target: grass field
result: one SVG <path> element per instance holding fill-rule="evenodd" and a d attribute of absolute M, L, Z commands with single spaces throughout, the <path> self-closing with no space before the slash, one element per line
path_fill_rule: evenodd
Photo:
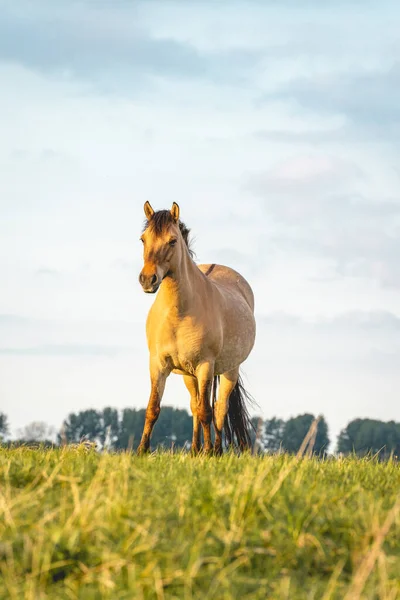
<path fill-rule="evenodd" d="M 379 463 L 374 460 L 343 459 L 323 461 L 285 456 L 263 457 L 225 455 L 221 458 L 192 457 L 182 454 L 156 454 L 141 458 L 128 454 L 99 454 L 79 448 L 58 450 L 0 449 L 0 598 L 39 600 L 43 598 L 128 599 L 144 598 L 223 599 L 358 599 L 400 599 L 400 467 L 393 462 Z"/>

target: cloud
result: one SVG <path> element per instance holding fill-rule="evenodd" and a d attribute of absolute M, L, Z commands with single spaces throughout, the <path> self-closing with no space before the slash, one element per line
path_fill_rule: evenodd
<path fill-rule="evenodd" d="M 276 93 L 265 96 L 265 100 L 279 99 L 283 101 L 293 101 L 305 109 L 318 115 L 325 114 L 345 117 L 346 121 L 344 125 L 330 131 L 317 132 L 294 135 L 280 133 L 280 139 L 295 140 L 296 138 L 306 142 L 318 141 L 343 141 L 347 138 L 374 141 L 400 141 L 400 106 L 397 99 L 400 95 L 400 62 L 395 62 L 389 66 L 344 72 L 329 71 L 318 76 L 298 78 L 284 84 Z"/>
<path fill-rule="evenodd" d="M 65 317 L 60 319 L 48 317 L 44 319 L 14 315 L 2 314 L 0 318 L 0 355 L 14 357 L 66 357 L 105 357 L 128 356 L 141 351 L 145 348 L 145 323 L 141 319 L 137 321 L 113 320 L 80 319 L 76 320 Z"/>
<path fill-rule="evenodd" d="M 137 94 L 139 88 L 156 76 L 184 79 L 208 79 L 220 82 L 245 80 L 247 70 L 260 55 L 254 51 L 245 49 L 238 52 L 233 49 L 217 53 L 201 53 L 189 42 L 177 41 L 171 38 L 155 38 L 138 23 L 136 11 L 127 5 L 119 9 L 85 3 L 77 5 L 67 11 L 47 2 L 42 10 L 30 11 L 28 6 L 25 11 L 9 6 L 3 12 L 0 27 L 0 60 L 19 64 L 32 69 L 68 78 L 75 77 L 94 82 L 103 87 L 103 92 L 116 86 L 121 92 L 123 87 Z"/>
<path fill-rule="evenodd" d="M 387 352 L 374 349 L 368 353 L 368 357 L 370 365 L 376 369 L 387 370 L 392 371 L 399 368 L 398 367 L 400 359 L 400 350 L 396 352 Z"/>
<path fill-rule="evenodd" d="M 270 374 L 276 368 L 281 371 L 285 369 L 289 372 L 303 369 L 309 373 L 308 390 L 313 388 L 312 377 L 318 378 L 323 376 L 332 383 L 336 379 L 355 378 L 356 373 L 379 376 L 385 371 L 397 376 L 396 360 L 400 362 L 400 345 L 399 341 L 400 323 L 400 316 L 388 311 L 356 311 L 338 314 L 329 318 L 316 317 L 307 319 L 285 312 L 277 312 L 262 316 L 257 316 L 257 347 L 260 339 L 269 341 L 264 348 L 262 361 L 258 360 L 258 364 L 263 363 Z"/>
<path fill-rule="evenodd" d="M 26 317 L 20 315 L 6 314 L 0 314 L 0 326 L 7 326 L 24 325 L 28 324 L 32 322 L 32 320 Z"/>
<path fill-rule="evenodd" d="M 254 139 L 268 143 L 283 143 L 291 146 L 295 145 L 310 146 L 314 147 L 334 142 L 337 143 L 348 141 L 351 136 L 350 126 L 346 123 L 340 122 L 333 127 L 326 124 L 325 128 L 313 129 L 304 128 L 296 131 L 290 130 L 270 130 L 272 131 L 262 130 L 256 131 L 251 134 Z"/>
<path fill-rule="evenodd" d="M 265 268 L 267 261 L 266 257 L 257 256 L 255 247 L 251 254 L 243 252 L 235 248 L 224 246 L 224 247 L 212 249 L 209 254 L 212 258 L 212 262 L 219 264 L 226 265 L 245 275 L 248 278 L 260 273 L 261 270 Z"/>
<path fill-rule="evenodd" d="M 273 312 L 267 315 L 258 316 L 258 320 L 263 324 L 281 328 L 305 328 L 319 330 L 325 332 L 330 329 L 335 331 L 348 332 L 356 330 L 373 333 L 375 332 L 392 333 L 397 334 L 400 330 L 400 316 L 388 311 L 363 311 L 355 310 L 341 313 L 329 318 L 323 318 L 305 319 L 297 315 L 290 314 L 285 312 Z"/>
<path fill-rule="evenodd" d="M 248 183 L 248 188 L 265 197 L 275 194 L 285 195 L 290 194 L 292 204 L 295 199 L 292 196 L 294 192 L 298 195 L 323 192 L 327 190 L 336 190 L 348 185 L 352 180 L 362 178 L 363 174 L 361 169 L 355 164 L 349 161 L 332 156 L 320 154 L 312 155 L 298 155 L 277 164 L 264 173 L 253 173 Z"/>
<path fill-rule="evenodd" d="M 322 154 L 309 155 L 298 155 L 278 164 L 265 172 L 253 173 L 245 184 L 245 188 L 259 198 L 260 207 L 276 226 L 275 232 L 272 237 L 275 245 L 292 253 L 299 253 L 334 261 L 336 274 L 341 276 L 362 277 L 379 281 L 383 287 L 400 288 L 400 269 L 397 258 L 400 252 L 400 201 L 394 198 L 384 198 L 374 199 L 365 195 L 368 191 L 368 176 L 355 164 L 350 161 Z"/>
<path fill-rule="evenodd" d="M 397 315 L 389 311 L 350 311 L 337 316 L 329 321 L 327 322 L 332 326 L 339 326 L 345 328 L 358 328 L 370 331 L 385 331 L 390 333 L 394 333 L 400 331 L 400 316 Z"/>
<path fill-rule="evenodd" d="M 12 347 L 0 348 L 0 355 L 5 356 L 17 356 L 26 357 L 30 356 L 61 357 L 74 357 L 78 356 L 85 357 L 100 357 L 102 356 L 111 358 L 121 354 L 131 354 L 134 350 L 129 347 L 108 346 L 94 345 L 73 345 L 62 344 L 58 345 L 49 345 L 26 347 Z"/>
<path fill-rule="evenodd" d="M 57 277 L 61 275 L 61 273 L 59 270 L 43 267 L 36 270 L 35 275 L 38 277 L 47 277 L 52 278 Z"/>
<path fill-rule="evenodd" d="M 126 258 L 117 258 L 110 262 L 110 268 L 126 272 L 130 275 L 136 278 L 139 271 L 141 267 L 141 256 L 135 258 L 135 260 L 131 260 Z"/>

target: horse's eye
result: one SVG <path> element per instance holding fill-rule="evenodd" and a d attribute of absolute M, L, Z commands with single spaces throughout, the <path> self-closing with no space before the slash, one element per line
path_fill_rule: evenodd
<path fill-rule="evenodd" d="M 169 245 L 171 246 L 175 246 L 177 242 L 177 240 L 175 239 L 173 239 L 169 241 Z"/>
<path fill-rule="evenodd" d="M 142 238 L 140 238 L 140 240 L 144 245 L 144 239 Z"/>

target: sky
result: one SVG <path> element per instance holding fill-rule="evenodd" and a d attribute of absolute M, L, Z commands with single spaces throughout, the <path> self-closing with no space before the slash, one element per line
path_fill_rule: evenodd
<path fill-rule="evenodd" d="M 144 201 L 149 200 L 155 209 L 169 208 L 175 200 L 180 206 L 182 219 L 191 229 L 198 263 L 217 262 L 236 268 L 251 283 L 256 300 L 257 338 L 254 349 L 243 366 L 244 382 L 258 403 L 262 418 L 287 418 L 306 412 L 325 415 L 332 439 L 357 416 L 400 421 L 400 158 L 400 43 L 398 33 L 400 9 L 395 2 L 239 1 L 62 1 L 0 2 L 0 411 L 7 413 L 13 434 L 32 421 L 45 421 L 57 429 L 70 412 L 93 408 L 146 407 L 149 391 L 148 358 L 144 326 L 153 298 L 143 293 L 137 279 L 142 263 L 141 233 Z M 189 409 L 189 399 L 180 376 L 170 376 L 163 403 Z"/>

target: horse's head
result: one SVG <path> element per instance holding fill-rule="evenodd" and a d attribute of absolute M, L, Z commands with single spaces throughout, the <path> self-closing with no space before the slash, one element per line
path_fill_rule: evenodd
<path fill-rule="evenodd" d="M 146 293 L 155 293 L 158 289 L 163 279 L 174 272 L 180 263 L 183 251 L 185 251 L 185 241 L 187 244 L 187 236 L 189 232 L 183 224 L 179 222 L 179 206 L 175 203 L 173 203 L 171 210 L 163 210 L 155 212 L 148 201 L 144 206 L 144 210 L 146 218 L 145 228 L 140 239 L 143 243 L 144 249 L 144 265 L 139 276 L 139 281 Z M 186 235 L 186 239 L 182 236 Z"/>

